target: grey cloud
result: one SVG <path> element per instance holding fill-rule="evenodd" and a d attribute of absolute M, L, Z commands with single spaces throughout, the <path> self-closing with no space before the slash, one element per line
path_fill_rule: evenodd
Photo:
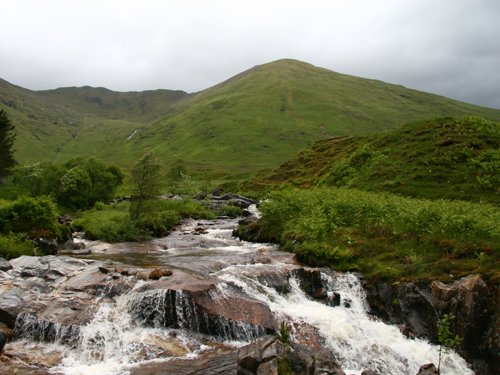
<path fill-rule="evenodd" d="M 500 33 L 500 2 L 493 0 L 384 0 L 380 1 L 362 0 L 243 0 L 239 1 L 221 0 L 148 0 L 77 0 L 69 2 L 60 0 L 9 0 L 2 4 L 3 21 L 0 25 L 1 44 L 0 77 L 32 89 L 87 85 L 102 86 L 121 91 L 161 88 L 182 89 L 190 92 L 204 89 L 255 65 L 282 58 L 296 58 L 339 72 L 392 82 L 478 104 L 500 108 L 500 44 L 497 40 Z"/>

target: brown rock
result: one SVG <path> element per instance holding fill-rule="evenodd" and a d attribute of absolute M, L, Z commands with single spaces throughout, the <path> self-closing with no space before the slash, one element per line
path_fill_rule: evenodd
<path fill-rule="evenodd" d="M 164 269 L 158 268 L 150 272 L 148 278 L 150 280 L 158 280 L 163 277 L 171 276 L 174 273 L 170 270 L 168 269 Z"/>
<path fill-rule="evenodd" d="M 433 363 L 429 363 L 421 366 L 417 375 L 439 375 L 437 369 Z"/>

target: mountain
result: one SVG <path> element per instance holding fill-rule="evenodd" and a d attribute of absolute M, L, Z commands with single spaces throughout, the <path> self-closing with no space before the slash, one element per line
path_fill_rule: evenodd
<path fill-rule="evenodd" d="M 77 156 L 95 156 L 127 167 L 147 150 L 152 149 L 169 164 L 180 159 L 185 161 L 188 169 L 213 174 L 248 175 L 261 169 L 275 167 L 315 141 L 339 136 L 360 135 L 396 127 L 406 122 L 443 116 L 477 115 L 494 120 L 500 120 L 500 111 L 472 105 L 387 83 L 344 75 L 295 60 L 281 60 L 252 68 L 206 90 L 193 94 L 167 90 L 121 93 L 101 88 L 82 87 L 40 91 L 30 91 L 0 80 L 0 107 L 7 110 L 18 130 L 17 157 L 22 162 L 33 160 L 64 160 Z"/>
<path fill-rule="evenodd" d="M 346 186 L 378 192 L 385 191 L 414 197 L 460 199 L 500 204 L 500 123 L 475 117 L 468 117 L 460 119 L 443 118 L 413 123 L 394 129 L 363 136 L 342 137 L 318 141 L 270 173 L 263 173 L 242 184 L 243 189 L 254 190 L 280 189 L 286 186 L 309 188 L 315 186 Z"/>

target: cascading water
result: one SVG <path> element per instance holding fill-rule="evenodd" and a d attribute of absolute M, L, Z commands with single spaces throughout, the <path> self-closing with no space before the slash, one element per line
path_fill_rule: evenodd
<path fill-rule="evenodd" d="M 311 299 L 301 289 L 297 280 L 293 276 L 290 280 L 291 292 L 285 295 L 281 294 L 252 277 L 253 269 L 265 267 L 268 265 L 237 265 L 218 272 L 218 276 L 229 284 L 238 285 L 252 297 L 268 304 L 273 312 L 281 319 L 290 320 L 298 324 L 305 323 L 317 328 L 327 347 L 331 349 L 347 374 L 360 374 L 363 369 L 372 369 L 381 374 L 402 375 L 415 375 L 423 363 L 438 362 L 438 347 L 423 340 L 415 340 L 406 338 L 397 327 L 385 324 L 368 315 L 364 292 L 359 279 L 353 274 L 322 275 L 328 287 L 341 295 L 341 306 L 332 307 Z M 450 353 L 444 360 L 441 371 L 442 375 L 472 374 L 465 361 L 455 353 Z"/>
<path fill-rule="evenodd" d="M 408 339 L 394 326 L 387 325 L 368 315 L 364 292 L 359 280 L 354 274 L 342 274 L 324 270 L 321 276 L 328 293 L 338 293 L 341 297 L 340 306 L 332 307 L 311 298 L 301 289 L 299 276 L 291 271 L 298 268 L 287 254 L 278 253 L 273 246 L 239 241 L 230 235 L 236 223 L 235 219 L 198 223 L 204 229 L 198 233 L 196 222 L 189 222 L 170 237 L 153 241 L 154 246 L 162 247 L 155 256 L 159 264 L 196 273 L 200 279 L 217 280 L 204 296 L 220 309 L 242 294 L 254 301 L 268 306 L 277 322 L 285 320 L 292 322 L 292 332 L 302 325 L 315 328 L 321 338 L 324 346 L 332 351 L 348 375 L 359 374 L 362 370 L 371 369 L 381 374 L 402 375 L 415 375 L 422 364 L 438 361 L 438 348 L 425 341 Z M 54 374 L 80 375 L 95 374 L 127 374 L 152 361 L 179 358 L 193 358 L 202 353 L 208 353 L 216 341 L 239 340 L 231 345 L 242 345 L 270 331 L 262 327 L 217 316 L 208 316 L 206 311 L 195 305 L 193 298 L 181 289 L 148 289 L 150 282 L 136 281 L 131 290 L 112 299 L 104 298 L 91 321 L 87 325 L 62 327 L 44 322 L 29 314 L 21 314 L 16 325 L 16 335 L 23 339 L 56 341 L 64 355 L 62 362 L 50 370 Z M 455 353 L 449 353 L 442 365 L 442 375 L 472 374 L 464 360 Z"/>

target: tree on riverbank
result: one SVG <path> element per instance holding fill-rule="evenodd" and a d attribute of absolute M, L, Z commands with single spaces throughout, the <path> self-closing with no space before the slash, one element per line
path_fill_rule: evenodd
<path fill-rule="evenodd" d="M 13 147 L 16 136 L 14 132 L 14 126 L 8 117 L 6 111 L 0 109 L 0 184 L 2 184 L 3 178 L 9 175 L 12 167 L 16 165 L 16 161 L 14 158 L 14 151 Z"/>
<path fill-rule="evenodd" d="M 131 219 L 135 221 L 139 220 L 147 208 L 147 203 L 155 199 L 160 193 L 160 189 L 163 182 L 163 175 L 161 165 L 152 152 L 149 152 L 142 157 L 134 166 L 131 173 L 131 179 L 133 199 L 129 211 Z"/>

